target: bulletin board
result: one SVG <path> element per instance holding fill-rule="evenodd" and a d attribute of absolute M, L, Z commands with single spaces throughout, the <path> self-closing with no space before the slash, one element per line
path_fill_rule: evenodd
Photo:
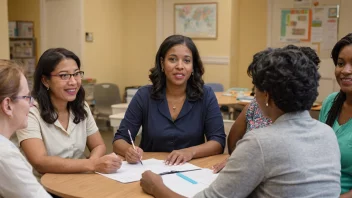
<path fill-rule="evenodd" d="M 305 41 L 309 42 L 311 39 L 311 27 L 310 29 L 312 22 L 312 13 L 311 9 L 282 9 L 281 12 L 281 20 L 280 37 L 280 41 L 283 42 L 305 42 Z"/>
<path fill-rule="evenodd" d="M 347 28 L 350 26 L 347 21 L 340 20 L 340 16 L 344 10 L 349 12 L 352 6 L 349 2 L 345 3 L 344 8 L 341 8 L 341 0 L 306 0 L 302 1 L 292 0 L 268 0 L 268 47 L 283 47 L 292 44 L 298 46 L 305 46 L 310 47 L 316 51 L 321 60 L 319 71 L 321 76 L 319 90 L 319 95 L 316 101 L 322 101 L 332 92 L 339 90 L 339 87 L 335 80 L 334 71 L 335 68 L 332 60 L 330 57 L 331 51 L 336 42 L 343 36 L 346 35 Z M 339 32 L 341 28 L 341 21 L 343 24 L 343 33 Z"/>
<path fill-rule="evenodd" d="M 326 50 L 329 53 L 337 41 L 338 35 L 338 27 L 339 5 L 331 5 L 327 6 L 322 6 L 310 8 L 297 8 L 281 9 L 280 34 L 280 42 L 284 45 L 290 44 L 301 45 L 307 46 L 313 48 L 321 57 L 326 57 Z"/>

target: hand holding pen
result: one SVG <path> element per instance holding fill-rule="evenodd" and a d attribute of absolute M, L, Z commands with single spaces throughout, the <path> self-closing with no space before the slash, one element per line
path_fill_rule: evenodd
<path fill-rule="evenodd" d="M 130 132 L 128 129 L 128 131 L 130 138 L 132 146 L 128 148 L 125 154 L 126 161 L 129 163 L 133 163 L 132 164 L 140 162 L 143 166 L 143 164 L 141 160 L 143 155 L 143 150 L 139 147 L 134 145 L 134 143 Z"/>

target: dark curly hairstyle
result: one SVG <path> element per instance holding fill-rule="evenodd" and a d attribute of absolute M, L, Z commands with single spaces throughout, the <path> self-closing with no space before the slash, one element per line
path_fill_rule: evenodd
<path fill-rule="evenodd" d="M 50 124 L 52 124 L 58 119 L 58 115 L 51 101 L 49 93 L 44 85 L 41 80 L 44 75 L 47 79 L 51 79 L 51 72 L 55 70 L 56 66 L 64 59 L 73 59 L 76 63 L 79 69 L 81 66 L 80 61 L 78 57 L 72 52 L 66 49 L 62 48 L 53 48 L 45 51 L 40 58 L 37 65 L 34 75 L 34 86 L 32 92 L 33 97 L 36 99 L 39 105 L 40 113 L 41 116 L 44 121 Z M 74 123 L 78 123 L 83 120 L 87 117 L 87 113 L 84 108 L 84 104 L 85 92 L 82 86 L 81 86 L 74 101 L 68 103 L 67 109 L 71 109 L 75 117 L 74 119 Z"/>
<path fill-rule="evenodd" d="M 318 96 L 318 89 L 320 76 L 317 70 L 316 64 L 305 55 L 302 51 L 291 49 L 275 49 L 268 53 L 266 52 L 259 52 L 267 55 L 261 57 L 254 66 L 249 66 L 248 74 L 252 77 L 252 81 L 256 88 L 263 92 L 266 91 L 279 109 L 286 113 L 305 110 L 309 110 Z"/>
<path fill-rule="evenodd" d="M 336 96 L 334 99 L 332 106 L 329 111 L 328 114 L 326 122 L 326 124 L 332 127 L 334 122 L 339 114 L 341 113 L 341 111 L 343 104 L 346 99 L 346 93 L 344 93 L 341 89 L 340 91 Z M 337 66 L 338 57 L 340 52 L 345 46 L 352 45 L 352 33 L 350 33 L 337 42 L 333 48 L 331 53 L 331 57 L 333 60 L 335 67 Z"/>
<path fill-rule="evenodd" d="M 288 45 L 283 48 L 284 49 L 292 49 L 302 51 L 308 58 L 314 62 L 315 65 L 316 63 L 317 68 L 319 68 L 319 64 L 321 61 L 317 54 L 316 53 L 312 48 L 308 47 L 300 47 L 293 45 Z"/>
<path fill-rule="evenodd" d="M 266 48 L 268 49 L 259 52 L 253 55 L 253 59 L 249 66 L 248 65 L 247 71 L 247 75 L 250 77 L 252 77 L 252 74 L 251 73 L 253 69 L 253 67 L 256 67 L 257 62 L 274 50 L 273 48 Z M 254 86 L 252 90 L 252 92 L 254 92 L 255 86 Z"/>
<path fill-rule="evenodd" d="M 186 92 L 187 98 L 194 100 L 201 98 L 203 95 L 203 88 L 204 82 L 202 76 L 204 73 L 204 68 L 197 48 L 191 39 L 191 38 L 185 36 L 179 35 L 173 35 L 166 38 L 161 45 L 156 55 L 155 62 L 155 66 L 150 69 L 149 79 L 150 79 L 153 85 L 151 97 L 155 99 L 160 99 L 162 92 L 166 85 L 166 77 L 164 73 L 161 68 L 161 60 L 165 59 L 165 55 L 166 55 L 170 48 L 174 47 L 176 45 L 182 44 L 187 46 L 192 53 L 193 61 L 193 75 L 188 79 L 187 84 Z"/>

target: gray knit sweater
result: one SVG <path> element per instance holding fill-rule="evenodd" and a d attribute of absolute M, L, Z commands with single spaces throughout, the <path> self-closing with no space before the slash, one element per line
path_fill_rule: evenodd
<path fill-rule="evenodd" d="M 230 157 L 226 166 L 221 172 L 218 177 L 209 187 L 195 196 L 196 198 L 207 197 L 211 198 L 219 197 L 223 198 L 240 197 L 307 198 L 315 197 L 320 198 L 330 198 L 339 197 L 340 193 L 340 153 L 336 137 L 333 130 L 328 126 L 316 120 L 311 118 L 308 111 L 293 113 L 287 113 L 278 118 L 272 125 L 265 128 L 257 129 L 247 133 L 242 140 L 239 141 L 235 150 Z"/>

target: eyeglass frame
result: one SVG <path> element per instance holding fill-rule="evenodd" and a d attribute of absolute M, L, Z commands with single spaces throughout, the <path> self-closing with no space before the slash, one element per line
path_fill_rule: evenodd
<path fill-rule="evenodd" d="M 68 73 L 63 74 L 49 75 L 51 76 L 58 77 L 62 80 L 66 80 L 67 81 L 71 79 L 71 77 L 75 78 L 77 81 L 77 79 L 74 75 L 78 74 L 77 75 L 77 77 L 79 76 L 78 80 L 79 79 L 83 79 L 84 75 L 84 71 L 79 71 L 77 72 L 76 72 L 72 74 L 68 74 Z M 64 76 L 65 75 L 69 75 L 68 79 L 64 79 L 63 75 Z"/>
<path fill-rule="evenodd" d="M 23 99 L 28 99 L 26 98 L 30 99 L 28 101 L 30 105 L 33 105 L 34 103 L 34 97 L 32 96 L 26 95 L 28 96 L 21 96 L 11 97 L 12 100 Z"/>

